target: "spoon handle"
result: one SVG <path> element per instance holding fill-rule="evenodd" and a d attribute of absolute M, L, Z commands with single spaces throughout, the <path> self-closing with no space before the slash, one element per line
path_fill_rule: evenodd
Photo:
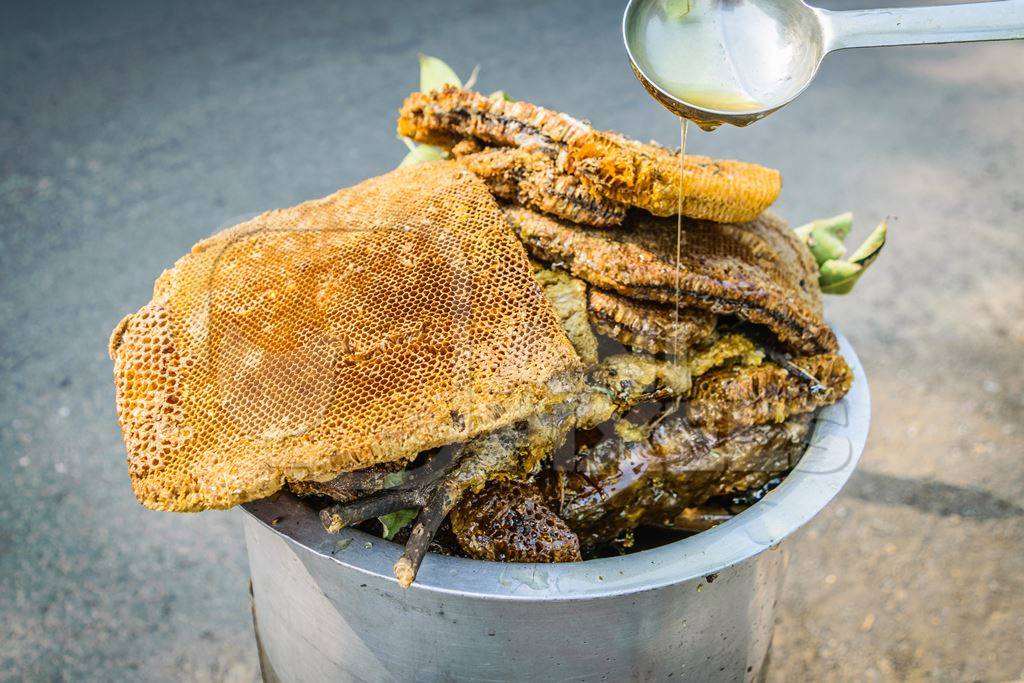
<path fill-rule="evenodd" d="M 997 0 L 993 1 L 936 6 L 834 11 L 816 9 L 826 31 L 827 51 L 846 48 L 1001 40 L 1024 38 L 1024 0 Z"/>

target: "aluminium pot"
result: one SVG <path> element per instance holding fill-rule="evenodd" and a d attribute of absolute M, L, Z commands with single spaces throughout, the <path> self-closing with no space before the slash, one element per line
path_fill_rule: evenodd
<path fill-rule="evenodd" d="M 314 510 L 286 492 L 244 506 L 244 523 L 250 566 L 254 618 L 263 676 L 266 681 L 547 681 L 657 680 L 732 681 L 759 680 L 765 672 L 785 562 L 779 543 L 822 510 L 851 476 L 866 442 L 870 415 L 869 394 L 863 368 L 849 343 L 840 335 L 841 350 L 854 372 L 853 387 L 842 401 L 821 411 L 815 423 L 805 455 L 779 486 L 747 510 L 711 530 L 652 549 L 618 557 L 563 564 L 511 564 L 428 554 L 413 585 L 404 591 L 391 573 L 402 547 L 353 528 L 334 535 L 325 533 Z"/>

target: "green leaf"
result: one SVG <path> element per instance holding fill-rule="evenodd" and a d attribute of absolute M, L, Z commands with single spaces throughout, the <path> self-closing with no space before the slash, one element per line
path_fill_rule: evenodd
<path fill-rule="evenodd" d="M 404 481 L 407 475 L 407 470 L 400 470 L 395 472 L 387 473 L 384 478 L 383 483 L 383 489 L 392 488 L 398 485 Z"/>
<path fill-rule="evenodd" d="M 865 268 L 872 264 L 886 243 L 887 233 L 887 221 L 882 221 L 849 258 L 851 262 L 859 264 Z"/>
<path fill-rule="evenodd" d="M 828 218 L 819 219 L 793 229 L 805 243 L 815 232 L 820 233 L 826 233 L 842 241 L 849 233 L 851 229 L 853 220 L 853 215 L 851 211 Z"/>
<path fill-rule="evenodd" d="M 853 216 L 852 212 L 844 212 L 844 213 L 828 218 L 817 221 L 817 229 L 828 233 L 841 240 L 845 239 L 849 234 L 851 230 L 853 222 Z"/>
<path fill-rule="evenodd" d="M 680 20 L 687 16 L 691 10 L 691 0 L 662 0 L 662 8 L 666 18 L 672 20 Z"/>
<path fill-rule="evenodd" d="M 412 508 L 395 511 L 378 517 L 378 521 L 382 524 L 384 531 L 383 537 L 387 540 L 392 540 L 397 533 L 415 519 L 418 513 L 417 509 Z M 383 488 L 388 489 L 399 485 L 405 480 L 408 474 L 407 470 L 401 470 L 386 474 L 383 481 Z"/>
<path fill-rule="evenodd" d="M 819 266 L 828 261 L 842 258 L 846 254 L 846 249 L 841 239 L 826 231 L 821 229 L 814 229 L 807 241 L 807 245 Z"/>
<path fill-rule="evenodd" d="M 462 84 L 462 88 L 467 90 L 471 90 L 475 87 L 479 74 L 480 69 L 479 64 L 473 66 L 473 68 L 469 76 L 466 81 Z"/>
<path fill-rule="evenodd" d="M 819 266 L 819 283 L 823 293 L 837 295 L 848 294 L 859 279 L 870 265 L 875 261 L 886 242 L 887 234 L 887 221 L 882 221 L 861 245 L 846 261 L 832 260 L 826 261 Z"/>
<path fill-rule="evenodd" d="M 399 164 L 399 168 L 426 162 L 445 158 L 445 152 L 439 148 L 428 145 L 414 145 Z"/>
<path fill-rule="evenodd" d="M 383 526 L 384 530 L 383 538 L 387 540 L 392 540 L 398 532 L 413 521 L 418 514 L 418 510 L 412 508 L 395 511 L 377 518 Z"/>
<path fill-rule="evenodd" d="M 446 85 L 452 85 L 458 88 L 462 88 L 462 82 L 451 67 L 436 57 L 420 54 L 419 58 L 420 66 L 420 91 L 425 93 L 441 89 Z"/>
<path fill-rule="evenodd" d="M 493 92 L 487 97 L 493 99 L 499 99 L 510 102 L 515 101 L 503 90 L 497 90 Z"/>
<path fill-rule="evenodd" d="M 850 211 L 828 218 L 819 219 L 793 229 L 804 241 L 808 238 L 812 231 L 819 228 L 823 229 L 841 239 L 845 238 L 848 234 L 852 225 L 854 215 Z"/>
<path fill-rule="evenodd" d="M 819 283 L 823 293 L 837 295 L 848 294 L 852 289 L 854 285 L 864 271 L 864 267 L 858 264 L 847 261 L 831 260 L 820 265 Z"/>

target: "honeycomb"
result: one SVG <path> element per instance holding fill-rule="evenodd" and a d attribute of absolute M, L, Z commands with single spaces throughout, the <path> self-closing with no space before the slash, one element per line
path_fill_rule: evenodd
<path fill-rule="evenodd" d="M 782 422 L 792 415 L 811 411 L 836 402 L 848 392 L 853 380 L 852 370 L 840 354 L 820 354 L 793 358 L 792 364 L 812 377 L 822 389 L 815 390 L 810 382 L 773 363 L 766 363 L 754 366 L 734 366 L 713 371 L 703 375 L 695 382 L 685 409 L 690 424 L 701 427 L 716 436 L 723 436 L 749 426 Z"/>
<path fill-rule="evenodd" d="M 656 145 L 641 143 L 611 132 L 592 131 L 572 139 L 564 160 L 564 170 L 578 177 L 592 192 L 608 200 L 642 208 L 658 216 L 675 216 L 678 212 L 687 217 L 725 223 L 753 221 L 776 199 L 781 190 L 781 174 L 777 170 L 742 161 L 713 159 L 705 156 L 685 155 L 681 175 L 679 153 Z"/>
<path fill-rule="evenodd" d="M 567 562 L 581 560 L 579 539 L 568 526 L 545 502 L 542 492 L 535 485 L 508 481 L 495 481 L 478 493 L 469 495 L 452 510 L 450 519 L 453 531 L 463 551 L 472 558 L 494 561 L 517 562 Z"/>
<path fill-rule="evenodd" d="M 500 428 L 547 408 L 554 399 L 552 388 L 581 373 L 579 361 L 535 279 L 524 251 L 482 181 L 453 162 L 442 161 L 401 169 L 288 209 L 270 211 L 201 242 L 157 280 L 152 301 L 120 323 L 111 338 L 118 411 L 134 493 L 144 505 L 153 509 L 187 511 L 226 507 L 272 494 L 287 481 L 326 480 L 341 472 L 410 458 L 419 452 Z"/>
<path fill-rule="evenodd" d="M 782 183 L 779 171 L 745 162 L 686 155 L 680 175 L 680 154 L 659 145 L 642 143 L 613 132 L 594 130 L 589 124 L 568 115 L 521 101 L 514 102 L 448 86 L 426 93 L 412 93 L 403 104 L 398 118 L 398 135 L 451 150 L 473 170 L 483 174 L 502 197 L 516 199 L 522 204 L 572 221 L 605 227 L 620 224 L 624 205 L 635 206 L 659 216 L 677 215 L 718 222 L 751 222 L 778 197 Z M 479 152 L 480 146 L 517 147 L 516 151 L 495 149 Z M 545 167 L 545 160 L 557 161 L 557 169 Z"/>

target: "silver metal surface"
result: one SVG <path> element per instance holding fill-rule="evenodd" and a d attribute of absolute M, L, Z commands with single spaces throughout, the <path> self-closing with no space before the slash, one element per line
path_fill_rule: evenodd
<path fill-rule="evenodd" d="M 841 402 L 824 410 L 817 421 L 808 450 L 790 475 L 760 502 L 720 526 L 681 541 L 626 556 L 566 564 L 507 564 L 428 555 L 412 588 L 401 590 L 391 572 L 402 548 L 354 529 L 327 535 L 312 508 L 285 493 L 243 507 L 261 658 L 266 679 L 286 681 L 351 680 L 597 681 L 644 680 L 722 681 L 755 680 L 763 673 L 771 639 L 775 605 L 785 564 L 779 542 L 813 517 L 834 497 L 855 469 L 867 436 L 871 404 L 863 369 L 848 342 L 840 336 L 841 350 L 856 374 L 851 391 Z"/>
<path fill-rule="evenodd" d="M 697 69 L 705 79 L 709 71 L 707 60 L 721 60 L 722 65 L 710 69 L 710 73 L 728 75 L 727 90 L 739 84 L 752 96 L 748 106 L 727 110 L 674 94 L 664 70 L 658 71 L 646 53 L 644 25 L 661 4 L 676 0 L 630 0 L 623 16 L 623 38 L 632 69 L 650 94 L 672 112 L 709 128 L 724 122 L 743 127 L 773 112 L 795 99 L 812 82 L 826 53 L 845 48 L 1024 39 L 1024 0 L 1005 0 L 937 6 L 831 11 L 809 6 L 801 0 L 689 0 L 693 7 L 700 8 L 705 31 L 714 31 L 715 50 L 702 50 L 696 59 L 687 59 L 688 44 L 676 45 L 681 57 L 671 63 L 672 79 L 685 84 Z"/>

